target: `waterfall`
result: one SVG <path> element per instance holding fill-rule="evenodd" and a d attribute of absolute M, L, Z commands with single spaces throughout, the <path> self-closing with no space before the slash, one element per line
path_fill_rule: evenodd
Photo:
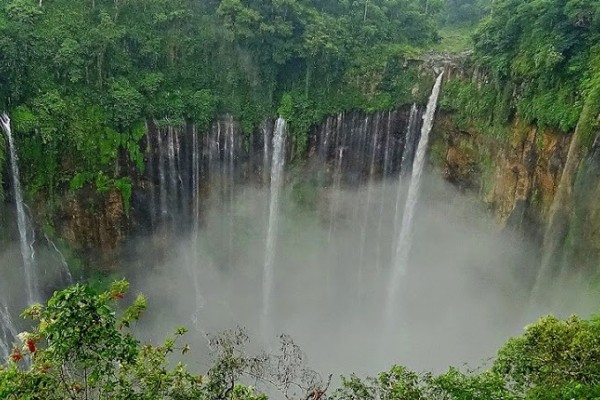
<path fill-rule="evenodd" d="M 269 121 L 264 121 L 261 125 L 261 129 L 263 136 L 263 155 L 262 178 L 262 184 L 265 185 L 267 184 L 269 178 L 269 174 L 268 172 L 270 163 L 269 156 L 269 141 L 272 135 L 271 129 L 272 125 L 267 122 Z"/>
<path fill-rule="evenodd" d="M 175 155 L 174 130 L 170 125 L 167 130 L 168 135 L 167 137 L 168 163 L 169 181 L 170 183 L 168 191 L 170 195 L 168 205 L 168 216 L 173 228 L 176 226 L 175 219 L 177 203 L 177 191 L 178 191 L 176 162 Z"/>
<path fill-rule="evenodd" d="M 365 270 L 371 264 L 364 261 L 366 257 L 365 255 L 367 246 L 367 234 L 369 223 L 369 214 L 371 211 L 371 206 L 373 194 L 377 154 L 379 134 L 380 115 L 376 113 L 373 129 L 369 167 L 367 186 L 367 193 L 363 216 L 363 220 L 361 224 L 361 237 L 359 263 L 359 270 L 357 276 L 359 302 L 364 292 L 363 286 L 363 282 L 365 278 Z M 367 136 L 368 130 L 367 128 L 365 131 L 365 136 Z"/>
<path fill-rule="evenodd" d="M 390 322 L 393 318 L 394 307 L 397 302 L 397 294 L 402 277 L 406 274 L 409 252 L 411 247 L 412 239 L 413 221 L 421 183 L 421 178 L 424 167 L 426 152 L 428 144 L 429 134 L 432 128 L 443 76 L 443 71 L 438 77 L 432 90 L 423 119 L 423 123 L 420 137 L 412 168 L 412 173 L 405 205 L 402 223 L 397 241 L 395 256 L 393 261 L 391 278 L 389 282 L 387 305 L 387 317 Z"/>
<path fill-rule="evenodd" d="M 145 152 L 148 158 L 147 165 L 148 176 L 151 181 L 154 177 L 154 159 L 151 138 L 151 131 L 147 120 L 145 124 L 146 134 L 146 145 Z M 153 182 L 149 185 L 150 207 L 150 211 L 149 209 L 151 226 L 155 230 L 157 221 L 156 220 L 157 215 L 156 204 L 156 193 L 155 188 Z"/>
<path fill-rule="evenodd" d="M 227 195 L 229 240 L 228 247 L 229 260 L 230 268 L 233 262 L 234 246 L 235 219 L 234 217 L 235 207 L 234 203 L 235 191 L 235 133 L 233 116 L 229 115 L 226 123 L 225 152 L 226 150 L 227 187 Z"/>
<path fill-rule="evenodd" d="M 275 255 L 275 249 L 279 216 L 279 200 L 282 184 L 283 172 L 285 160 L 285 150 L 284 146 L 286 129 L 286 123 L 284 119 L 280 117 L 276 122 L 274 131 L 272 160 L 271 167 L 271 183 L 270 192 L 269 219 L 266 240 L 265 260 L 263 274 L 263 300 L 262 321 L 263 331 L 267 336 L 270 330 L 269 321 L 271 310 L 272 295 L 274 282 L 274 273 L 273 266 Z"/>
<path fill-rule="evenodd" d="M 159 222 L 164 222 L 167 214 L 167 193 L 165 171 L 165 161 L 163 145 L 162 133 L 157 129 L 157 142 L 159 157 L 158 170 L 159 176 L 160 216 Z"/>
<path fill-rule="evenodd" d="M 415 151 L 415 144 L 419 138 L 418 133 L 418 119 L 419 111 L 417 105 L 413 103 L 411 107 L 406 135 L 405 144 L 402 156 L 400 170 L 400 176 L 402 177 L 409 176 L 412 170 L 412 165 L 414 161 Z"/>
<path fill-rule="evenodd" d="M 199 237 L 200 221 L 200 200 L 199 196 L 200 172 L 200 160 L 198 134 L 197 129 L 194 125 L 192 136 L 192 185 L 191 190 L 193 214 L 193 221 L 194 243 L 196 245 Z"/>
<path fill-rule="evenodd" d="M 394 226 L 394 242 L 397 240 L 401 224 L 400 223 L 402 193 L 405 181 L 412 169 L 410 165 L 414 158 L 415 143 L 418 139 L 418 110 L 417 105 L 413 103 L 410 111 L 408 124 L 406 129 L 405 142 L 400 165 L 400 170 L 398 178 L 395 207 Z M 391 255 L 394 260 L 395 254 Z"/>
<path fill-rule="evenodd" d="M 344 113 L 339 113 L 336 119 L 336 132 L 335 136 L 338 144 L 335 154 L 335 168 L 333 178 L 333 189 L 330 193 L 329 220 L 328 239 L 328 243 L 331 243 L 333 232 L 335 229 L 335 222 L 340 193 L 343 174 L 344 151 L 346 150 L 346 131 L 343 129 Z"/>
<path fill-rule="evenodd" d="M 197 269 L 200 257 L 199 250 L 200 226 L 200 200 L 199 196 L 200 172 L 200 160 L 198 134 L 196 127 L 194 125 L 192 133 L 192 170 L 191 177 L 192 181 L 191 185 L 192 209 L 193 218 L 192 227 L 193 237 L 191 253 L 191 260 L 188 258 L 188 266 L 194 289 L 195 301 L 195 308 L 192 317 L 192 322 L 198 328 L 200 312 L 206 302 L 202 294 L 200 283 L 200 277 Z"/>
<path fill-rule="evenodd" d="M 44 234 L 45 238 L 49 246 L 57 256 L 63 270 L 66 280 L 68 284 L 73 284 L 73 278 L 68 265 L 66 259 L 63 254 L 56 245 L 49 237 L 45 232 Z"/>
<path fill-rule="evenodd" d="M 385 219 L 387 186 L 385 185 L 381 185 L 381 190 L 379 195 L 380 201 L 378 224 L 377 228 L 376 251 L 376 258 L 375 267 L 377 272 L 380 272 L 382 264 L 381 244 L 381 240 L 383 232 L 384 219 Z M 391 160 L 390 151 L 392 150 L 390 144 L 392 113 L 390 110 L 387 115 L 387 121 L 385 131 L 385 143 L 383 151 L 384 151 L 382 171 L 382 178 L 384 179 L 389 175 Z"/>
<path fill-rule="evenodd" d="M 35 261 L 33 247 L 33 237 L 25 210 L 25 206 L 23 201 L 19 176 L 18 161 L 13 139 L 9 116 L 4 112 L 0 117 L 0 123 L 8 140 L 13 187 L 17 213 L 17 221 L 20 240 L 20 248 L 24 266 L 24 272 L 26 287 L 27 302 L 31 305 L 37 302 L 40 297 L 39 292 L 37 279 L 35 275 Z"/>
<path fill-rule="evenodd" d="M 0 301 L 0 363 L 7 359 L 11 352 L 11 342 L 17 338 L 17 331 L 15 327 L 9 312 L 7 306 Z"/>

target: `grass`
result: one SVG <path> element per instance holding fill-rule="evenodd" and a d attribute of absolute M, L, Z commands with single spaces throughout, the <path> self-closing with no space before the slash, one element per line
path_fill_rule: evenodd
<path fill-rule="evenodd" d="M 460 53 L 472 48 L 471 38 L 476 26 L 468 25 L 466 26 L 447 26 L 440 29 L 439 34 L 441 39 L 439 43 L 433 45 L 432 49 L 437 52 Z"/>

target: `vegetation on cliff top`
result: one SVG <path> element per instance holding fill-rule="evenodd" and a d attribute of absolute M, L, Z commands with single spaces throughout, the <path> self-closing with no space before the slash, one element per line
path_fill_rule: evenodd
<path fill-rule="evenodd" d="M 564 321 L 548 316 L 527 327 L 523 335 L 509 340 L 499 351 L 490 368 L 467 372 L 452 368 L 440 375 L 413 372 L 402 366 L 396 366 L 374 378 L 361 379 L 356 376 L 342 377 L 340 388 L 328 394 L 329 383 L 307 368 L 299 348 L 288 337 L 282 336 L 281 353 L 250 356 L 242 347 L 247 338 L 243 331 L 226 332 L 209 340 L 216 354 L 212 364 L 204 376 L 193 373 L 184 363 L 173 360 L 183 358 L 188 359 L 195 353 L 188 345 L 178 343 L 186 332 L 184 328 L 177 329 L 174 337 L 157 346 L 140 342 L 131 328 L 146 309 L 146 300 L 141 294 L 126 309 L 119 309 L 116 304 L 126 296 L 128 284 L 118 280 L 107 291 L 99 293 L 84 285 L 76 285 L 55 293 L 45 306 L 33 305 L 23 315 L 38 323 L 31 331 L 22 333 L 8 360 L 0 366 L 0 396 L 4 399 L 148 399 L 263 400 L 267 397 L 245 383 L 247 377 L 278 390 L 288 399 L 333 400 L 365 400 L 388 399 L 392 400 L 465 399 L 477 400 L 544 399 L 594 399 L 600 395 L 600 319 L 582 320 L 574 316 Z"/>
<path fill-rule="evenodd" d="M 51 194 L 67 189 L 76 190 L 86 184 L 127 190 L 117 164 L 130 163 L 142 169 L 143 157 L 139 145 L 148 117 L 174 125 L 190 119 L 203 129 L 219 113 L 234 113 L 248 134 L 265 117 L 281 112 L 286 115 L 300 153 L 304 147 L 308 128 L 328 114 L 351 109 L 370 111 L 390 108 L 424 98 L 427 84 L 414 90 L 421 78 L 406 62 L 440 39 L 438 27 L 472 24 L 486 14 L 490 0 L 384 0 L 336 1 L 314 0 L 262 1 L 251 0 L 171 1 L 160 0 L 119 2 L 96 0 L 90 2 L 21 0 L 9 0 L 0 5 L 0 102 L 12 116 L 22 164 L 23 181 L 29 193 Z"/>
<path fill-rule="evenodd" d="M 139 167 L 143 166 L 139 145 L 147 117 L 178 124 L 188 119 L 205 128 L 218 112 L 228 112 L 237 116 L 248 133 L 264 118 L 276 113 L 284 93 L 293 103 L 285 109 L 292 130 L 302 137 L 307 127 L 328 113 L 349 108 L 373 109 L 386 108 L 412 100 L 414 80 L 403 79 L 404 61 L 437 38 L 435 20 L 440 11 L 439 0 L 368 0 L 360 2 L 296 0 L 284 1 L 224 0 L 218 1 L 162 0 L 117 2 L 97 0 L 91 2 L 11 0 L 0 5 L 0 101 L 12 115 L 23 166 L 23 179 L 30 193 L 52 193 L 58 189 L 76 189 L 87 183 L 112 185 L 122 189 L 115 164 L 129 160 Z"/>
<path fill-rule="evenodd" d="M 474 37 L 474 68 L 480 72 L 473 81 L 448 83 L 442 105 L 459 113 L 459 118 L 486 128 L 502 126 L 517 115 L 526 122 L 572 132 L 578 121 L 585 99 L 599 84 L 600 30 L 600 4 L 594 0 L 497 0 L 384 0 L 342 1 L 296 0 L 285 1 L 219 0 L 198 3 L 187 0 L 165 1 L 92 2 L 11 0 L 0 6 L 0 100 L 13 117 L 27 192 L 49 194 L 66 189 L 76 190 L 86 184 L 130 192 L 130 185 L 115 164 L 129 162 L 141 169 L 144 161 L 139 145 L 147 118 L 163 119 L 174 125 L 190 119 L 205 127 L 220 111 L 236 115 L 249 133 L 265 115 L 285 114 L 301 153 L 308 128 L 326 115 L 348 109 L 374 110 L 385 109 L 425 98 L 426 84 L 415 92 L 415 83 L 423 79 L 406 63 L 427 48 L 462 50 L 471 26 L 485 17 Z"/>
<path fill-rule="evenodd" d="M 579 121 L 584 103 L 591 101 L 592 111 L 583 116 L 591 120 L 583 122 L 589 136 L 593 130 L 594 121 L 600 110 L 600 103 L 594 99 L 594 93 L 600 84 L 600 3 L 594 0 L 536 0 L 532 1 L 510 0 L 498 0 L 493 3 L 490 14 L 480 25 L 474 37 L 474 63 L 473 70 L 477 72 L 472 79 L 452 82 L 446 87 L 443 105 L 455 111 L 469 123 L 478 123 L 484 130 L 510 122 L 515 115 L 525 122 L 572 133 Z"/>

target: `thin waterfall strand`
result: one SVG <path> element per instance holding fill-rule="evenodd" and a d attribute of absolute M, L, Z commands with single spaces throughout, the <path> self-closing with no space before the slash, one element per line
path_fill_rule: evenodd
<path fill-rule="evenodd" d="M 269 321 L 271 312 L 273 287 L 274 285 L 274 268 L 273 268 L 279 218 L 279 201 L 282 184 L 283 172 L 285 160 L 285 153 L 284 148 L 286 128 L 286 121 L 280 117 L 276 122 L 274 131 L 272 160 L 271 167 L 271 182 L 270 195 L 269 218 L 266 241 L 265 260 L 263 274 L 263 293 L 262 318 L 263 332 L 268 335 L 270 328 Z"/>
<path fill-rule="evenodd" d="M 206 303 L 200 287 L 200 275 L 198 270 L 200 255 L 198 247 L 200 235 L 200 210 L 199 193 L 200 171 L 200 161 L 198 135 L 195 125 L 192 132 L 192 186 L 191 190 L 193 213 L 193 224 L 192 229 L 193 235 L 192 248 L 187 263 L 194 289 L 195 305 L 194 313 L 191 318 L 196 328 L 200 328 L 200 313 Z"/>
<path fill-rule="evenodd" d="M 12 341 L 17 338 L 17 331 L 11 317 L 7 306 L 1 302 L 0 303 L 0 360 L 6 360 L 10 354 Z"/>
<path fill-rule="evenodd" d="M 167 195 L 165 167 L 165 161 L 162 134 L 160 130 L 157 130 L 157 140 L 159 159 L 158 172 L 159 170 L 160 210 L 160 219 L 161 223 L 165 221 L 167 213 Z"/>
<path fill-rule="evenodd" d="M 409 119 L 406 131 L 404 148 L 401 160 L 400 169 L 397 186 L 395 206 L 394 223 L 394 244 L 397 240 L 401 224 L 401 206 L 402 192 L 406 178 L 410 169 L 409 161 L 413 156 L 414 148 L 414 144 L 417 139 L 418 132 L 417 131 L 418 123 L 417 125 L 418 107 L 413 103 L 409 116 Z M 395 253 L 396 249 L 393 249 L 392 260 L 395 260 Z"/>
<path fill-rule="evenodd" d="M 432 128 L 443 76 L 442 72 L 437 78 L 427 105 L 427 109 L 423 118 L 423 124 L 419 141 L 413 164 L 412 173 L 404 212 L 402 225 L 399 233 L 394 261 L 392 268 L 392 273 L 389 285 L 387 307 L 387 317 L 390 321 L 393 319 L 394 307 L 397 302 L 397 294 L 401 281 L 407 270 L 407 264 L 412 242 L 413 221 L 420 189 L 422 173 L 424 168 L 426 154 L 430 132 Z"/>
<path fill-rule="evenodd" d="M 371 206 L 374 188 L 375 170 L 375 165 L 377 153 L 377 147 L 379 135 L 379 124 L 380 120 L 379 115 L 376 115 L 372 138 L 371 149 L 371 153 L 367 186 L 366 204 L 364 208 L 364 217 L 361 226 L 361 239 L 359 263 L 359 272 L 357 277 L 359 300 L 360 301 L 363 294 L 363 281 L 365 277 L 365 271 L 369 265 L 365 260 L 365 256 L 367 245 L 367 234 L 369 223 L 369 213 L 371 210 Z M 365 137 L 368 131 L 368 129 L 365 133 Z"/>
<path fill-rule="evenodd" d="M 35 275 L 35 263 L 32 236 L 29 232 L 29 227 L 28 219 L 25 213 L 25 207 L 22 195 L 18 165 L 18 159 L 14 143 L 9 116 L 4 112 L 0 117 L 0 124 L 7 137 L 8 141 L 10 157 L 11 171 L 17 214 L 17 221 L 20 240 L 20 249 L 23 261 L 27 300 L 28 304 L 32 305 L 40 299 L 37 278 Z"/>
<path fill-rule="evenodd" d="M 46 233 L 43 234 L 50 248 L 53 250 L 61 264 L 64 274 L 68 284 L 73 284 L 73 278 L 69 267 L 65 257 L 54 242 L 52 241 Z"/>
<path fill-rule="evenodd" d="M 414 162 L 415 152 L 415 143 L 419 140 L 418 131 L 418 122 L 419 110 L 416 104 L 413 103 L 411 107 L 404 148 L 402 155 L 400 169 L 400 176 L 401 178 L 410 176 L 412 169 L 412 163 Z"/>

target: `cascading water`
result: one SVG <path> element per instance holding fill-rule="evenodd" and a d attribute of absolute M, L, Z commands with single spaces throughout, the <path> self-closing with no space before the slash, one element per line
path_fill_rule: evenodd
<path fill-rule="evenodd" d="M 414 161 L 415 151 L 415 146 L 419 140 L 418 123 L 419 110 L 416 104 L 413 103 L 410 111 L 408 125 L 406 132 L 406 140 L 401 160 L 400 175 L 402 177 L 408 177 L 412 171 L 412 165 Z"/>
<path fill-rule="evenodd" d="M 162 224 L 165 220 L 168 212 L 167 205 L 167 189 L 166 185 L 165 162 L 162 134 L 159 130 L 157 133 L 157 141 L 159 157 L 158 168 L 159 179 L 160 213 L 160 217 L 159 219 Z"/>
<path fill-rule="evenodd" d="M 155 165 L 154 157 L 152 149 L 152 144 L 151 139 L 152 137 L 147 120 L 145 125 L 146 133 L 146 145 L 145 152 L 148 158 L 147 168 L 150 172 L 149 175 L 151 179 L 153 176 Z M 150 184 L 149 187 L 150 207 L 149 214 L 151 226 L 155 227 L 157 223 L 156 195 L 156 191 L 154 185 Z"/>
<path fill-rule="evenodd" d="M 263 159 L 262 178 L 262 182 L 265 186 L 268 182 L 269 178 L 269 167 L 270 163 L 269 156 L 269 149 L 270 139 L 272 135 L 271 129 L 269 127 L 273 126 L 265 121 L 261 125 L 261 129 L 263 136 Z"/>
<path fill-rule="evenodd" d="M 9 116 L 4 112 L 0 117 L 0 124 L 7 137 L 9 147 L 11 170 L 12 179 L 17 215 L 17 222 L 20 240 L 20 249 L 24 266 L 24 272 L 27 300 L 30 305 L 36 303 L 40 298 L 36 273 L 35 260 L 33 248 L 33 240 L 27 216 L 25 212 L 25 205 L 22 196 L 18 165 L 18 159 L 15 148 Z"/>
<path fill-rule="evenodd" d="M 73 278 L 68 265 L 66 259 L 63 254 L 58 248 L 56 244 L 52 241 L 46 233 L 44 233 L 45 238 L 50 248 L 57 256 L 61 264 L 62 269 L 65 277 L 68 284 L 73 284 Z"/>
<path fill-rule="evenodd" d="M 225 153 L 225 166 L 226 172 L 227 202 L 228 227 L 229 233 L 228 249 L 229 259 L 228 263 L 231 264 L 233 259 L 234 247 L 234 239 L 233 234 L 235 227 L 234 213 L 235 189 L 235 143 L 235 133 L 233 116 L 229 115 L 226 122 Z"/>
<path fill-rule="evenodd" d="M 200 195 L 199 191 L 200 179 L 200 147 L 198 139 L 198 133 L 196 128 L 194 125 L 192 136 L 192 184 L 191 191 L 193 215 L 193 223 L 194 243 L 197 243 L 199 237 L 200 221 Z"/>
<path fill-rule="evenodd" d="M 11 350 L 11 344 L 17 337 L 17 331 L 15 327 L 9 312 L 7 306 L 0 301 L 0 363 L 7 359 L 10 354 Z"/>
<path fill-rule="evenodd" d="M 274 282 L 274 271 L 273 267 L 275 255 L 275 250 L 279 217 L 279 201 L 282 184 L 283 172 L 285 160 L 285 143 L 286 121 L 281 117 L 276 120 L 273 139 L 273 150 L 271 168 L 271 181 L 270 194 L 269 217 L 266 240 L 265 259 L 263 273 L 263 283 L 262 328 L 266 338 L 269 333 L 272 297 Z"/>
<path fill-rule="evenodd" d="M 410 111 L 408 124 L 406 130 L 405 143 L 400 166 L 400 172 L 398 178 L 395 207 L 394 226 L 394 242 L 397 240 L 401 224 L 401 204 L 403 188 L 412 166 L 410 165 L 413 160 L 415 143 L 419 138 L 418 135 L 418 122 L 417 120 L 419 112 L 416 104 L 413 104 Z M 394 253 L 392 259 L 394 259 L 396 249 L 394 249 Z"/>
<path fill-rule="evenodd" d="M 173 226 L 176 226 L 174 218 L 175 214 L 175 210 L 177 205 L 177 194 L 178 190 L 177 173 L 175 154 L 174 129 L 170 126 L 167 131 L 167 143 L 168 147 L 167 150 L 169 181 L 170 182 L 169 191 L 168 191 L 170 195 L 168 208 L 169 207 L 168 213 L 170 222 Z"/>
<path fill-rule="evenodd" d="M 371 150 L 368 176 L 366 201 L 363 213 L 363 220 L 361 226 L 361 237 L 359 263 L 359 269 L 357 277 L 359 301 L 363 294 L 363 282 L 365 274 L 365 270 L 370 264 L 365 261 L 367 245 L 367 234 L 369 223 L 369 214 L 371 210 L 371 206 L 373 194 L 373 189 L 378 146 L 379 128 L 380 119 L 379 114 L 377 114 L 375 120 L 371 144 Z M 366 138 L 368 130 L 366 126 L 364 134 Z"/>
<path fill-rule="evenodd" d="M 221 116 L 205 131 L 188 123 L 185 131 L 177 127 L 173 139 L 176 173 L 170 173 L 168 126 L 162 126 L 158 144 L 157 131 L 149 120 L 151 152 L 145 161 L 152 163 L 138 191 L 135 212 L 145 212 L 140 203 L 154 191 L 154 214 L 158 215 L 162 188 L 166 191 L 168 220 L 179 212 L 177 232 L 144 236 L 139 239 L 157 246 L 136 246 L 158 273 L 148 273 L 147 262 L 140 263 L 139 282 L 150 287 L 169 313 L 169 320 L 184 321 L 200 331 L 218 331 L 239 323 L 248 327 L 248 333 L 271 339 L 274 332 L 288 332 L 310 346 L 311 357 L 333 360 L 355 359 L 369 366 L 395 360 L 423 360 L 435 332 L 434 326 L 449 332 L 440 339 L 463 338 L 468 347 L 453 346 L 457 353 L 469 351 L 476 333 L 469 323 L 453 324 L 464 314 L 471 313 L 472 296 L 451 296 L 472 284 L 475 292 L 481 287 L 479 274 L 470 274 L 473 266 L 487 263 L 487 247 L 471 255 L 471 249 L 457 245 L 469 241 L 472 234 L 459 232 L 442 218 L 456 205 L 446 201 L 454 192 L 441 192 L 442 184 L 435 176 L 422 178 L 418 213 L 415 217 L 409 268 L 410 286 L 402 277 L 392 325 L 385 326 L 387 288 L 400 234 L 394 235 L 394 215 L 399 174 L 403 174 L 399 219 L 416 211 L 403 211 L 411 176 L 423 168 L 423 144 L 419 145 L 423 107 L 410 111 L 410 105 L 395 110 L 372 113 L 350 111 L 329 117 L 306 133 L 306 162 L 277 176 L 277 167 L 284 157 L 283 121 L 271 121 L 250 134 L 228 115 Z M 173 208 L 172 177 L 176 177 L 178 208 Z M 411 306 L 426 296 L 437 307 Z M 373 336 L 386 348 L 382 356 L 374 349 Z M 496 332 L 493 317 L 481 320 Z M 441 285 L 430 282 L 429 276 L 441 276 Z M 157 167 L 162 156 L 163 180 Z M 451 214 L 449 221 L 459 220 L 462 215 Z M 319 344 L 328 343 L 326 353 Z M 391 346 L 401 339 L 403 346 Z M 355 295 L 359 277 L 359 297 Z M 422 325 L 425 320 L 437 325 Z M 458 205 L 472 208 L 461 201 Z M 401 338 L 396 329 L 402 327 Z M 415 159 L 416 147 L 420 156 Z"/>
<path fill-rule="evenodd" d="M 413 164 L 411 179 L 404 211 L 402 224 L 397 241 L 395 256 L 393 261 L 391 278 L 389 282 L 386 318 L 390 321 L 394 320 L 394 309 L 397 302 L 397 293 L 399 289 L 402 277 L 406 274 L 408 258 L 412 242 L 413 221 L 417 203 L 421 182 L 421 178 L 424 167 L 426 154 L 430 132 L 432 128 L 443 76 L 443 71 L 437 78 L 431 93 L 423 119 L 423 124 L 419 141 Z"/>
<path fill-rule="evenodd" d="M 378 220 L 376 246 L 376 260 L 375 264 L 377 272 L 379 272 L 382 266 L 381 245 L 381 238 L 383 233 L 384 219 L 385 219 L 386 203 L 387 185 L 381 185 L 381 190 L 379 195 L 380 199 L 379 217 Z M 383 159 L 382 174 L 383 178 L 387 177 L 389 172 L 392 158 L 390 153 L 392 149 L 391 142 L 391 131 L 392 111 L 388 111 L 387 120 L 385 131 L 385 143 L 383 151 L 384 153 Z"/>
<path fill-rule="evenodd" d="M 338 142 L 338 146 L 335 152 L 335 169 L 333 179 L 333 191 L 331 195 L 329 211 L 329 219 L 328 242 L 329 244 L 331 242 L 333 233 L 335 229 L 335 214 L 339 200 L 339 191 L 340 193 L 343 172 L 344 152 L 346 149 L 346 133 L 343 129 L 344 114 L 340 113 L 337 117 L 336 122 L 336 129 L 335 136 Z"/>
<path fill-rule="evenodd" d="M 257 319 L 266 336 L 272 334 L 279 305 L 274 307 L 275 287 L 280 288 L 280 268 L 277 264 L 279 248 L 289 245 L 277 228 L 280 219 L 279 200 L 284 177 L 277 177 L 277 167 L 284 161 L 285 121 L 265 121 L 254 135 L 245 138 L 240 125 L 229 115 L 223 115 L 205 132 L 190 123 L 183 128 L 148 121 L 146 185 L 138 198 L 148 198 L 152 203 L 142 216 L 156 216 L 152 231 L 145 231 L 160 264 L 172 255 L 183 268 L 181 275 L 188 286 L 189 306 L 182 317 L 189 318 L 198 329 L 205 329 L 213 307 L 224 307 L 225 314 L 233 311 L 227 299 L 236 297 L 240 275 L 232 273 L 242 264 L 259 266 L 258 271 L 246 267 L 243 271 L 248 280 L 265 286 L 252 306 L 260 308 Z M 356 290 L 360 292 L 360 307 L 368 304 L 373 290 L 378 290 L 383 267 L 390 264 L 395 245 L 393 223 L 396 186 L 378 182 L 388 177 L 396 181 L 404 157 L 412 160 L 415 145 L 407 137 L 408 109 L 370 114 L 350 111 L 329 117 L 308 135 L 308 156 L 313 158 L 306 186 L 297 184 L 299 177 L 291 173 L 291 197 L 294 212 L 319 233 L 305 238 L 309 243 L 322 235 L 317 242 L 321 267 L 315 270 L 313 279 L 324 284 L 324 302 L 357 299 Z M 272 190 L 265 195 L 272 200 L 264 201 L 263 194 L 254 185 L 263 186 L 267 181 Z M 224 285 L 218 297 L 213 292 L 212 278 Z M 420 122 L 417 113 L 410 124 L 418 131 Z M 297 193 L 303 203 L 295 203 Z M 296 255 L 287 253 L 289 261 Z M 260 222 L 252 220 L 260 214 Z M 352 290 L 340 290 L 344 285 Z"/>
<path fill-rule="evenodd" d="M 195 326 L 199 328 L 200 313 L 206 302 L 200 288 L 200 278 L 198 268 L 200 257 L 198 246 L 200 235 L 200 200 L 199 196 L 200 172 L 200 159 L 197 127 L 193 127 L 192 138 L 192 150 L 191 185 L 192 213 L 193 217 L 192 228 L 192 248 L 190 254 L 191 259 L 187 260 L 189 270 L 193 284 L 195 300 L 195 308 L 191 319 Z"/>

